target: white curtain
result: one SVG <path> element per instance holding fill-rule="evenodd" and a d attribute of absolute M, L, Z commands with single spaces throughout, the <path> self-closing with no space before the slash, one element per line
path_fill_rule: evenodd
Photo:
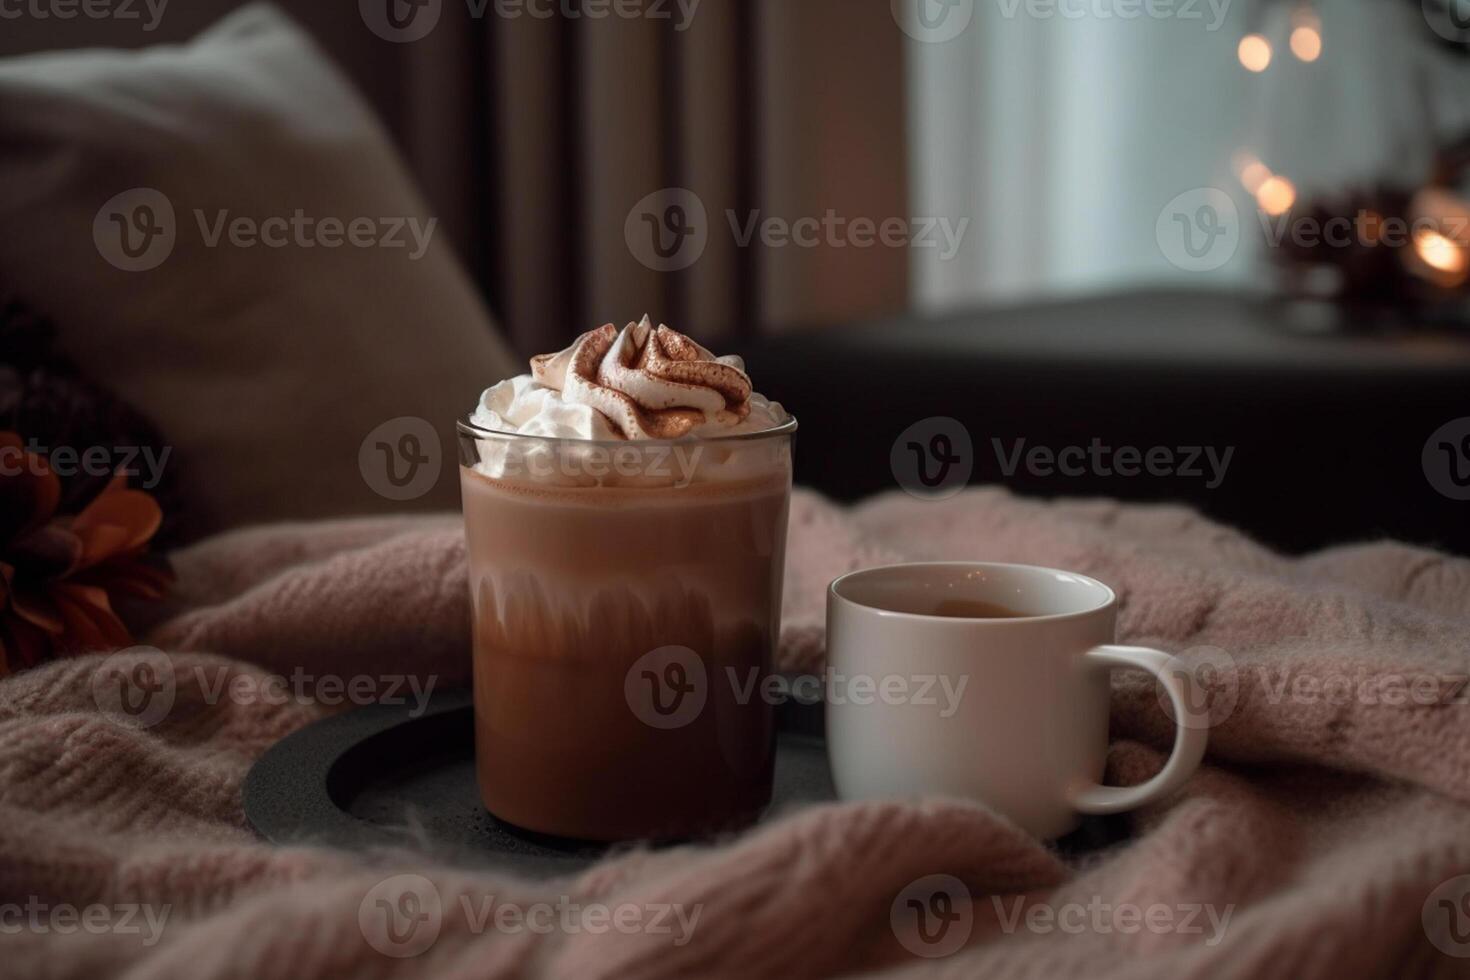
<path fill-rule="evenodd" d="M 1259 217 L 1236 172 L 1237 153 L 1246 148 L 1295 182 L 1303 194 L 1387 175 L 1404 176 L 1428 167 L 1428 126 L 1453 129 L 1451 116 L 1464 117 L 1465 61 L 1434 50 L 1416 5 L 1397 0 L 1326 0 L 1318 5 L 1325 48 L 1317 62 L 1303 63 L 1288 52 L 1290 5 L 1205 0 L 1172 3 L 1176 16 L 1121 18 L 1127 0 L 976 0 L 973 21 L 959 37 L 940 43 L 907 41 L 913 207 L 917 215 L 973 218 L 960 254 L 947 262 L 934 250 L 915 250 L 912 269 L 916 304 L 930 310 L 991 300 L 1165 283 L 1213 286 L 1261 284 Z M 1231 261 L 1208 272 L 1186 272 L 1169 263 L 1155 235 L 1156 221 L 1168 201 L 1185 191 L 1219 187 L 1237 201 L 1241 244 Z M 1245 71 L 1236 58 L 1237 43 L 1249 31 L 1263 31 L 1275 46 L 1272 65 L 1260 75 Z M 1425 103 L 1424 90 L 1439 94 L 1432 106 Z"/>

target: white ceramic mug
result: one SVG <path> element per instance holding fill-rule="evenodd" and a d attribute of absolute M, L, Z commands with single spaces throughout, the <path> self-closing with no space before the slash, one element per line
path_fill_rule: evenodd
<path fill-rule="evenodd" d="M 906 564 L 868 569 L 841 576 L 829 586 L 827 610 L 828 695 L 827 744 L 837 793 L 846 800 L 939 794 L 977 799 L 1043 840 L 1061 836 L 1078 825 L 1079 814 L 1114 813 L 1138 807 L 1176 789 L 1195 771 L 1206 746 L 1208 717 L 1187 698 L 1183 667 L 1175 657 L 1152 649 L 1114 645 L 1117 598 L 1109 587 L 1084 575 L 1030 566 L 966 562 Z M 1138 668 L 1156 675 L 1169 697 L 1178 729 L 1173 751 L 1161 771 L 1143 784 L 1128 788 L 1101 786 L 1108 740 L 1111 669 Z M 962 614 L 976 603 L 1002 607 L 1017 615 L 1001 619 Z"/>

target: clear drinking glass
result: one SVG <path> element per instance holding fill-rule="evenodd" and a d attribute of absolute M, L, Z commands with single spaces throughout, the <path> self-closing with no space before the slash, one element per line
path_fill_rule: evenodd
<path fill-rule="evenodd" d="M 700 439 L 604 442 L 497 433 L 461 421 L 458 429 L 473 616 L 477 767 L 482 798 L 490 812 L 510 825 L 545 834 L 589 840 L 680 839 L 752 820 L 770 800 L 775 741 L 773 707 L 760 697 L 778 636 L 795 420 L 764 432 Z"/>

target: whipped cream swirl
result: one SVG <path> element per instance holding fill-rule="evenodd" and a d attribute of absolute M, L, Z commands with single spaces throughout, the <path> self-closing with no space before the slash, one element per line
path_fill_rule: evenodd
<path fill-rule="evenodd" d="M 686 336 L 666 326 L 653 327 L 647 316 L 619 330 L 610 323 L 581 335 L 565 351 L 532 357 L 531 373 L 501 382 L 485 392 L 470 421 L 484 429 L 536 436 L 598 440 L 672 439 L 754 432 L 776 427 L 790 419 L 782 407 L 755 392 L 742 360 L 734 356 L 718 357 Z"/>

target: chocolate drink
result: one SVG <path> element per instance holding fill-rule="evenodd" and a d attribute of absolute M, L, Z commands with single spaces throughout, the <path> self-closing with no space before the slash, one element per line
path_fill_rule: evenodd
<path fill-rule="evenodd" d="M 791 471 L 790 436 L 795 424 L 700 428 L 674 443 L 584 438 L 580 430 L 547 437 L 526 429 L 605 424 L 618 412 L 583 418 L 567 404 L 573 386 L 564 379 L 550 408 L 543 385 L 516 380 L 520 390 L 483 401 L 511 410 L 487 419 L 485 408 L 461 428 L 461 476 L 474 616 L 474 671 L 478 776 L 486 808 L 509 824 L 541 833 L 591 840 L 680 839 L 752 820 L 769 801 L 774 759 L 773 707 L 760 696 L 777 640 Z M 635 417 L 618 420 L 617 430 L 656 430 L 671 420 L 639 405 Z M 515 419 L 516 400 L 531 398 L 533 424 Z M 597 357 L 618 356 L 598 341 Z M 645 326 L 644 347 L 659 341 Z M 754 408 L 780 413 L 762 399 Z"/>
<path fill-rule="evenodd" d="M 462 478 L 475 610 L 474 656 L 478 766 L 484 801 L 493 814 L 515 825 L 558 836 L 613 840 L 640 837 L 685 837 L 752 817 L 769 801 L 774 744 L 771 710 L 748 685 L 768 672 L 777 631 L 788 494 L 786 479 L 684 490 L 575 489 L 535 493 L 465 470 Z M 629 677 L 641 657 L 666 647 L 682 647 L 698 656 L 704 679 L 685 662 L 683 676 L 657 662 Z M 706 700 L 695 716 L 679 724 L 699 692 L 683 689 L 701 682 Z M 652 727 L 662 710 L 675 727 Z"/>

